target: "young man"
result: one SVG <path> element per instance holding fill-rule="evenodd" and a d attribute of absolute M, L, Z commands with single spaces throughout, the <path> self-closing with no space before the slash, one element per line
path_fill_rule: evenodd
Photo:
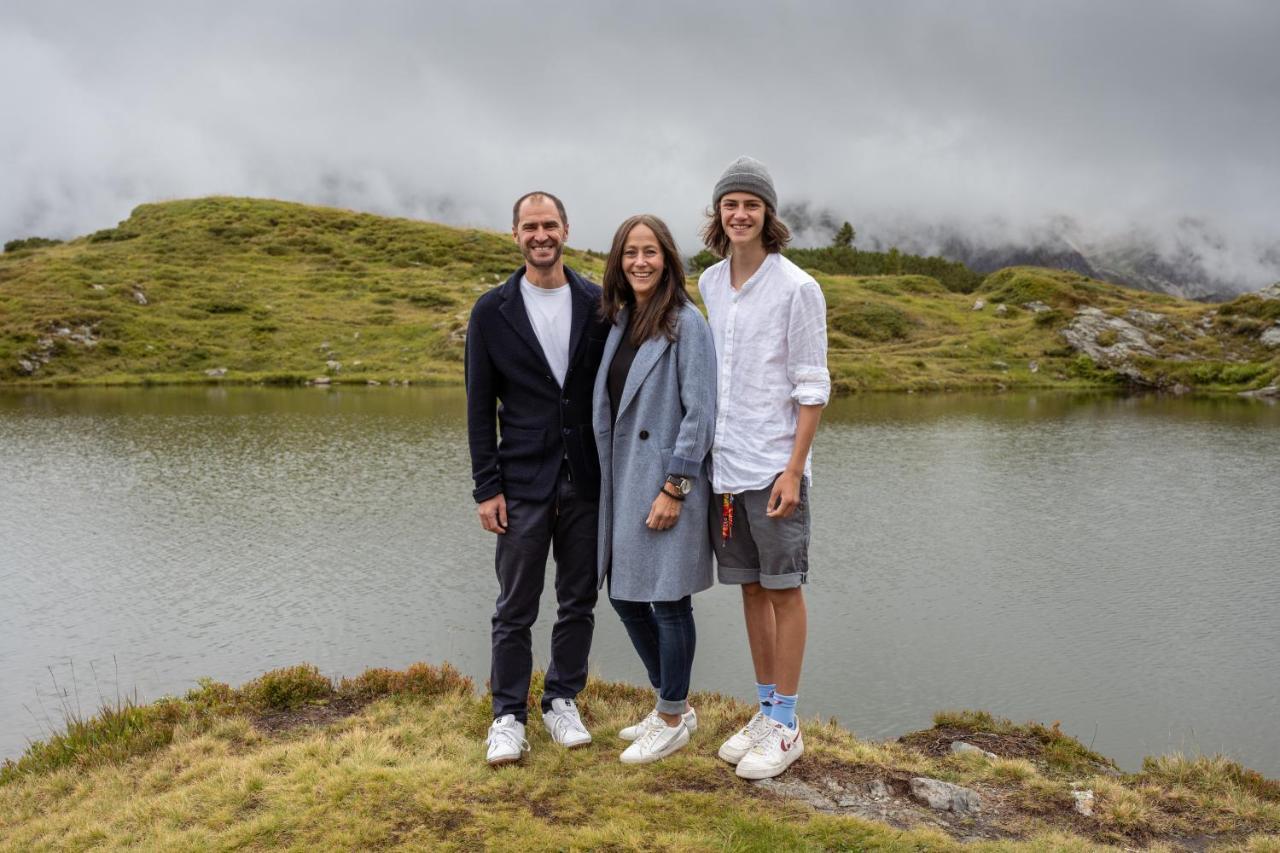
<path fill-rule="evenodd" d="M 520 197 L 513 208 L 513 236 L 527 262 L 504 283 L 479 297 L 471 313 L 466 344 L 466 380 L 469 440 L 478 513 L 484 530 L 497 534 L 496 567 L 499 590 L 492 626 L 491 686 L 494 721 L 488 734 L 486 759 L 492 766 L 517 761 L 529 747 L 524 736 L 532 665 L 531 628 L 536 619 L 549 549 L 554 549 L 558 608 L 542 700 L 543 722 L 555 742 L 570 749 L 591 743 L 573 700 L 585 685 L 597 594 L 597 528 L 600 470 L 592 428 L 592 389 L 608 329 L 599 316 L 601 290 L 564 265 L 561 257 L 569 226 L 562 202 L 550 193 L 536 192 Z"/>
<path fill-rule="evenodd" d="M 746 156 L 731 164 L 714 187 L 713 205 L 702 235 L 708 248 L 725 259 L 705 271 L 698 282 L 713 332 L 719 364 L 718 409 L 713 452 L 711 532 L 721 583 L 741 585 L 748 640 L 757 681 L 759 712 L 719 748 L 720 758 L 737 765 L 737 775 L 751 779 L 771 778 L 783 772 L 804 750 L 796 716 L 796 704 L 808 620 L 802 590 L 808 575 L 810 448 L 831 387 L 826 362 L 826 316 L 824 296 L 815 280 L 780 254 L 791 236 L 777 216 L 776 192 L 766 167 Z"/>

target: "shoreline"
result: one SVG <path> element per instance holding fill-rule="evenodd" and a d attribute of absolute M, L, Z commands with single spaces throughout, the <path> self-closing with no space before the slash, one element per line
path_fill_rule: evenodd
<path fill-rule="evenodd" d="M 335 682 L 308 664 L 271 671 L 237 688 L 205 679 L 185 696 L 142 705 L 120 702 L 87 719 L 68 718 L 69 730 L 37 744 L 0 770 L 0 850 L 48 846 L 209 846 L 322 848 L 419 847 L 526 849 L 761 849 L 1016 850 L 1129 848 L 1270 850 L 1280 843 L 1280 783 L 1216 755 L 1148 757 L 1139 772 L 1126 773 L 1053 725 L 1017 724 L 981 711 L 939 711 L 932 728 L 883 742 L 863 741 L 832 721 L 805 718 L 806 753 L 778 779 L 748 784 L 715 756 L 715 746 L 751 713 L 747 704 L 711 692 L 691 695 L 701 721 L 689 747 L 662 761 L 633 769 L 619 764 L 617 730 L 650 707 L 651 690 L 592 677 L 578 701 L 596 741 L 571 752 L 555 748 L 531 712 L 528 738 L 533 749 L 520 764 L 493 770 L 482 761 L 490 707 L 475 684 L 451 666 L 419 663 L 402 670 L 375 669 Z M 542 678 L 536 673 L 529 702 L 536 713 Z"/>

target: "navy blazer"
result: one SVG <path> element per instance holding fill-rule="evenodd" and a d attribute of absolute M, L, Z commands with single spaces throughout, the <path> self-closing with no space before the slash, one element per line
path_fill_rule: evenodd
<path fill-rule="evenodd" d="M 553 497 L 561 462 L 565 460 L 579 496 L 592 501 L 598 498 L 600 473 L 592 426 L 592 390 L 609 327 L 600 315 L 601 288 L 565 267 L 572 300 L 572 323 L 569 360 L 563 388 L 556 382 L 528 317 L 519 285 L 526 269 L 522 266 L 503 284 L 481 295 L 471 311 L 466 342 L 466 380 L 469 442 L 476 503 L 502 493 L 509 498 L 542 501 Z"/>

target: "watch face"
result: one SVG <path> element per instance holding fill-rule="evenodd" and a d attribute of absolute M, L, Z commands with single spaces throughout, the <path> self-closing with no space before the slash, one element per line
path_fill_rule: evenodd
<path fill-rule="evenodd" d="M 678 487 L 682 494 L 688 495 L 692 491 L 693 481 L 689 478 L 680 478 L 679 480 Z"/>

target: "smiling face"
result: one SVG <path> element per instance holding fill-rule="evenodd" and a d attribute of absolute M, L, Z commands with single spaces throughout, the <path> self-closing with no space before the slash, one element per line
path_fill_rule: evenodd
<path fill-rule="evenodd" d="M 744 247 L 761 240 L 765 221 L 766 207 L 764 201 L 756 195 L 745 192 L 729 192 L 720 199 L 718 211 L 721 225 L 730 242 L 730 247 Z"/>
<path fill-rule="evenodd" d="M 567 238 L 568 228 L 553 201 L 543 196 L 533 196 L 522 202 L 513 233 L 528 266 L 543 271 L 551 270 L 560 263 L 564 242 Z"/>
<path fill-rule="evenodd" d="M 644 304 L 654 292 L 662 278 L 664 266 L 664 260 L 662 247 L 652 229 L 647 225 L 639 223 L 632 228 L 624 243 L 622 257 L 622 269 L 635 297 L 637 304 Z"/>

